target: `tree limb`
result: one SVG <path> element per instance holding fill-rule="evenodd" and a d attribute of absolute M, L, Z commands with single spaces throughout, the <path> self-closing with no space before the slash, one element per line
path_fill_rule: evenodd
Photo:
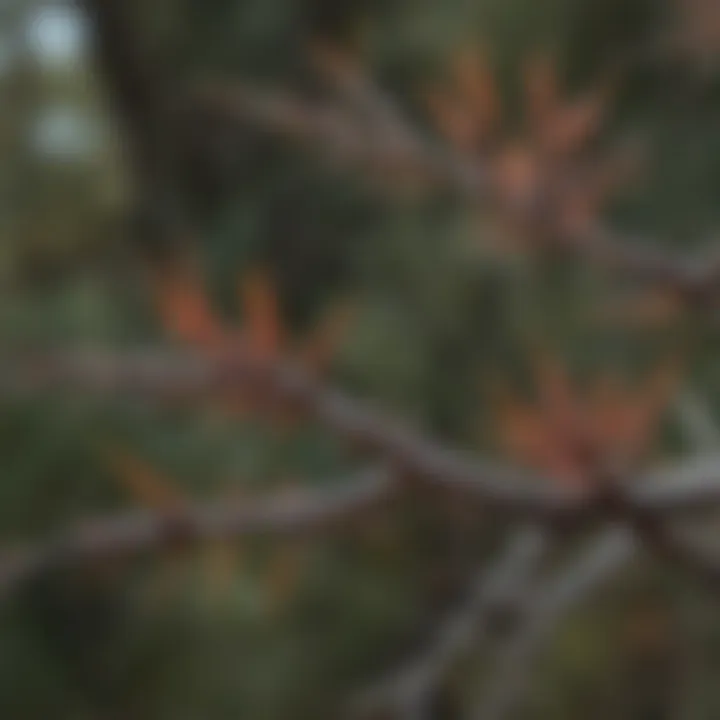
<path fill-rule="evenodd" d="M 84 521 L 55 539 L 0 553 L 0 597 L 5 596 L 29 580 L 50 570 L 63 569 L 111 557 L 124 556 L 216 538 L 235 538 L 251 536 L 274 536 L 291 537 L 313 535 L 342 531 L 385 506 L 392 499 L 395 486 L 392 475 L 388 470 L 372 470 L 343 485 L 326 490 L 307 492 L 300 496 L 273 498 L 251 504 L 234 504 L 227 501 L 204 505 L 192 505 L 186 509 L 161 512 L 141 511 L 96 518 Z"/>
<path fill-rule="evenodd" d="M 477 460 L 443 445 L 391 419 L 368 403 L 360 402 L 321 382 L 298 366 L 280 362 L 256 362 L 241 348 L 213 358 L 171 349 L 110 350 L 105 347 L 41 352 L 6 352 L 0 355 L 0 393 L 5 399 L 51 391 L 179 401 L 197 400 L 210 395 L 249 392 L 262 394 L 268 402 L 297 408 L 358 447 L 381 455 L 422 487 L 446 494 L 453 494 L 507 511 L 540 519 L 584 519 L 608 514 L 585 493 L 564 490 L 550 478 L 540 477 L 508 466 Z M 699 454 L 672 465 L 658 467 L 645 473 L 623 488 L 622 503 L 625 511 L 665 519 L 703 510 L 720 502 L 720 456 Z"/>
<path fill-rule="evenodd" d="M 214 393 L 230 394 L 248 392 L 271 406 L 275 403 L 301 411 L 359 449 L 376 455 L 393 466 L 407 484 L 444 496 L 455 496 L 514 515 L 525 515 L 550 521 L 568 517 L 578 519 L 591 510 L 590 499 L 583 493 L 570 492 L 553 485 L 552 481 L 503 465 L 480 461 L 453 450 L 388 417 L 369 404 L 358 401 L 320 382 L 297 366 L 276 362 L 257 362 L 241 350 L 211 359 L 180 352 L 134 351 L 113 351 L 92 349 L 84 351 L 60 351 L 42 354 L 16 353 L 0 358 L 0 392 L 6 396 L 50 390 L 114 395 L 188 400 Z"/>
<path fill-rule="evenodd" d="M 663 285 L 692 301 L 705 301 L 716 291 L 720 277 L 720 263 L 689 261 L 665 253 L 640 238 L 631 237 L 598 223 L 569 228 L 564 227 L 554 205 L 554 187 L 541 187 L 530 197 L 509 197 L 498 184 L 495 173 L 478 159 L 431 142 L 400 119 L 400 114 L 393 108 L 391 129 L 403 128 L 401 133 L 385 131 L 376 123 L 367 124 L 327 104 L 314 104 L 286 93 L 262 91 L 240 82 L 227 83 L 209 83 L 192 93 L 198 104 L 227 119 L 254 124 L 263 129 L 312 146 L 330 157 L 383 172 L 395 170 L 430 179 L 475 203 L 489 203 L 502 210 L 541 236 L 602 265 L 648 282 Z M 371 95 L 365 80 L 365 86 L 351 88 L 366 99 Z M 387 100 L 383 95 L 383 114 L 388 117 Z"/>
<path fill-rule="evenodd" d="M 527 616 L 502 649 L 499 658 L 495 661 L 486 693 L 471 716 L 476 720 L 499 720 L 508 716 L 523 697 L 531 680 L 536 658 L 561 621 L 590 594 L 624 568 L 635 555 L 636 546 L 632 534 L 625 529 L 615 528 L 607 531 L 592 543 L 590 548 L 569 565 L 562 568 L 526 601 Z"/>
<path fill-rule="evenodd" d="M 490 568 L 483 567 L 477 574 L 465 599 L 434 632 L 428 645 L 405 665 L 362 695 L 353 707 L 354 716 L 362 716 L 377 707 L 394 709 L 393 715 L 408 720 L 423 717 L 434 692 L 455 664 L 482 642 L 497 611 L 511 611 L 522 605 L 534 570 L 548 549 L 548 536 L 537 528 L 526 528 L 513 537 L 499 559 L 493 562 Z"/>
<path fill-rule="evenodd" d="M 659 521 L 656 511 L 661 503 L 678 511 L 694 504 L 701 510 L 712 506 L 712 501 L 720 489 L 720 481 L 711 479 L 720 465 L 720 459 L 716 453 L 708 456 L 699 455 L 678 468 L 656 474 L 654 484 L 655 496 L 653 504 L 629 511 L 629 518 L 631 525 L 641 538 L 653 551 L 697 576 L 715 592 L 720 591 L 720 556 L 697 536 L 693 529 L 681 523 L 674 525 Z M 675 407 L 675 411 L 691 444 L 701 452 L 714 444 L 717 432 L 711 417 L 700 398 L 687 392 L 681 395 Z M 671 478 L 663 485 L 662 474 Z"/>

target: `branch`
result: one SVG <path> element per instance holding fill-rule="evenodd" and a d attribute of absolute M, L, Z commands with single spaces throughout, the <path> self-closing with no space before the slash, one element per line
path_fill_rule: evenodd
<path fill-rule="evenodd" d="M 720 592 L 720 559 L 717 554 L 701 546 L 676 530 L 669 528 L 652 516 L 636 515 L 632 521 L 632 526 L 642 540 L 659 556 L 675 564 L 685 571 L 694 574 L 714 593 Z"/>
<path fill-rule="evenodd" d="M 624 497 L 633 506 L 655 515 L 671 515 L 692 512 L 701 512 L 720 502 L 720 452 L 700 452 L 696 455 L 692 455 L 682 461 L 656 467 L 645 473 L 628 487 L 623 488 Z"/>
<path fill-rule="evenodd" d="M 320 46 L 314 54 L 315 65 L 321 76 L 325 78 L 332 89 L 350 110 L 355 110 L 359 119 L 366 121 L 364 129 L 387 139 L 391 138 L 398 144 L 415 144 L 418 140 L 414 129 L 406 120 L 394 101 L 364 71 L 362 65 L 357 59 L 353 59 L 326 47 Z"/>
<path fill-rule="evenodd" d="M 290 537 L 315 535 L 346 530 L 355 522 L 365 519 L 391 501 L 395 487 L 391 473 L 373 469 L 341 487 L 323 491 L 309 492 L 299 497 L 270 499 L 248 506 L 225 502 L 164 513 L 152 512 L 136 512 L 97 518 L 82 523 L 55 540 L 6 551 L 0 558 L 0 598 L 6 595 L 33 578 L 54 569 L 63 569 L 112 557 L 123 556 L 215 538 L 235 538 L 264 535 Z"/>
<path fill-rule="evenodd" d="M 487 692 L 473 716 L 477 720 L 500 720 L 510 714 L 518 701 L 522 699 L 532 678 L 533 667 L 538 655 L 563 618 L 590 594 L 626 566 L 635 555 L 636 548 L 632 535 L 623 529 L 613 529 L 606 532 L 592 544 L 589 550 L 546 582 L 543 589 L 527 601 L 527 618 L 504 646 L 498 659 L 494 665 Z"/>
<path fill-rule="evenodd" d="M 404 124 L 403 131 L 383 132 L 376 123 L 370 123 L 351 117 L 344 111 L 332 105 L 306 102 L 287 94 L 262 92 L 247 85 L 235 85 L 231 88 L 221 86 L 205 87 L 196 93 L 196 101 L 209 112 L 235 122 L 252 124 L 295 142 L 306 144 L 330 159 L 371 169 L 383 175 L 394 172 L 449 183 L 465 194 L 474 198 L 491 190 L 490 178 L 482 168 L 466 161 L 461 161 L 441 147 L 431 147 L 428 142 L 410 132 Z"/>
<path fill-rule="evenodd" d="M 217 393 L 249 392 L 270 405 L 277 404 L 301 411 L 359 449 L 374 453 L 394 467 L 409 485 L 445 496 L 454 496 L 512 514 L 529 516 L 550 521 L 567 517 L 578 519 L 593 508 L 587 495 L 558 488 L 551 481 L 509 467 L 476 460 L 450 449 L 389 418 L 368 404 L 355 400 L 320 382 L 297 366 L 280 363 L 254 361 L 241 350 L 211 359 L 190 354 L 156 351 L 112 351 L 92 349 L 84 351 L 60 351 L 46 354 L 16 353 L 0 357 L 0 393 L 6 397 L 49 390 L 117 395 L 134 395 L 144 399 L 155 397 L 187 400 Z"/>
<path fill-rule="evenodd" d="M 295 364 L 253 361 L 241 348 L 212 358 L 166 349 L 109 350 L 105 348 L 44 352 L 6 352 L 0 355 L 0 397 L 9 398 L 49 391 L 133 397 L 143 400 L 182 401 L 197 400 L 214 394 L 247 393 L 263 395 L 267 402 L 298 409 L 359 449 L 376 453 L 394 465 L 409 482 L 443 496 L 452 495 L 509 513 L 541 521 L 569 520 L 575 522 L 608 516 L 609 509 L 584 492 L 565 490 L 552 480 L 504 465 L 479 460 L 449 448 L 393 420 L 369 404 L 354 399 L 317 380 Z M 622 488 L 621 509 L 624 514 L 667 520 L 720 504 L 720 455 L 695 455 L 681 462 L 651 470 Z"/>
<path fill-rule="evenodd" d="M 720 430 L 714 420 L 707 405 L 699 394 L 691 389 L 686 389 L 679 397 L 676 407 L 676 412 L 680 426 L 687 439 L 694 449 L 699 452 L 717 450 L 720 445 Z"/>
<path fill-rule="evenodd" d="M 252 392 L 265 395 L 265 400 L 299 409 L 344 439 L 365 450 L 379 453 L 420 486 L 537 519 L 587 519 L 604 513 L 585 493 L 563 490 L 552 480 L 500 464 L 482 462 L 450 449 L 395 421 L 367 403 L 360 402 L 317 380 L 298 366 L 279 362 L 255 362 L 241 348 L 212 358 L 170 349 L 109 350 L 105 348 L 40 352 L 6 352 L 0 355 L 0 395 L 5 399 L 51 391 L 117 396 L 166 401 L 192 401 L 216 394 Z M 629 513 L 642 513 L 663 520 L 720 504 L 720 454 L 695 455 L 683 461 L 646 472 L 623 489 L 623 508 Z"/>
<path fill-rule="evenodd" d="M 433 143 L 402 121 L 396 109 L 388 112 L 386 98 L 382 96 L 384 117 L 392 117 L 391 129 L 401 128 L 401 132 L 386 131 L 377 123 L 367 124 L 334 107 L 312 103 L 283 93 L 260 91 L 242 83 L 205 85 L 193 94 L 198 104 L 231 121 L 254 124 L 263 129 L 311 146 L 330 157 L 383 172 L 394 170 L 426 178 L 465 197 L 472 202 L 490 203 L 542 237 L 608 267 L 680 292 L 689 300 L 705 300 L 720 280 L 720 264 L 716 262 L 689 262 L 655 249 L 649 243 L 597 224 L 570 229 L 564 226 L 554 204 L 555 187 L 542 187 L 531 197 L 509 197 L 491 169 L 475 158 Z M 377 101 L 378 92 L 355 82 L 354 92 L 363 94 L 366 101 L 372 93 Z"/>
<path fill-rule="evenodd" d="M 527 618 L 503 649 L 498 667 L 489 684 L 489 692 L 475 716 L 478 720 L 497 720 L 508 715 L 531 681 L 534 660 L 563 617 L 610 574 L 622 568 L 635 554 L 635 540 L 628 530 L 615 529 L 605 533 L 581 558 L 550 582 L 538 598 L 526 602 Z M 658 470 L 636 481 L 633 496 L 635 505 L 641 504 L 644 492 L 645 503 L 656 511 L 672 510 L 678 513 L 682 508 L 700 507 L 704 501 L 717 499 L 718 480 L 708 481 L 708 477 L 720 474 L 720 457 L 700 455 L 681 464 Z M 688 544 L 671 528 L 654 515 L 650 527 L 634 526 L 653 550 L 680 563 L 684 567 L 715 583 L 720 572 L 716 562 Z M 706 439 L 712 427 L 708 414 L 702 412 L 702 439 Z M 682 420 L 687 417 L 687 402 L 676 407 Z M 694 409 L 696 419 L 703 409 L 696 401 Z M 707 445 L 696 440 L 700 450 Z M 697 429 L 697 423 L 692 423 L 690 430 Z M 648 517 L 647 506 L 642 516 Z"/>
<path fill-rule="evenodd" d="M 465 600 L 437 629 L 427 647 L 404 666 L 362 696 L 353 706 L 353 715 L 362 716 L 377 708 L 392 708 L 399 716 L 409 720 L 422 716 L 434 693 L 452 667 L 477 646 L 488 631 L 496 612 L 515 608 L 521 605 L 534 569 L 548 550 L 548 537 L 538 529 L 529 528 L 518 533 L 511 541 L 503 554 L 489 569 L 481 568 Z"/>
<path fill-rule="evenodd" d="M 683 698 L 674 713 L 679 718 L 690 720 L 696 713 L 699 707 L 698 700 L 701 695 L 701 688 L 711 686 L 714 679 L 710 656 L 707 652 L 706 629 L 716 609 L 705 601 L 697 602 L 684 597 L 679 603 L 680 614 L 685 618 L 689 632 L 683 665 L 685 669 L 685 682 L 681 682 Z M 715 452 L 720 445 L 720 431 L 713 417 L 709 406 L 699 392 L 690 387 L 681 393 L 675 405 L 677 422 L 688 444 L 699 452 Z M 687 527 L 696 542 L 703 542 L 717 547 L 718 535 L 717 524 L 712 521 L 708 523 L 696 524 Z M 716 455 L 716 461 L 720 464 L 720 455 Z"/>
<path fill-rule="evenodd" d="M 720 557 L 699 537 L 695 527 L 672 527 L 658 521 L 657 517 L 646 511 L 632 514 L 630 519 L 643 540 L 657 553 L 698 576 L 715 592 L 720 591 Z M 661 472 L 655 480 L 661 493 L 655 497 L 675 507 L 687 506 L 687 502 L 692 496 L 699 509 L 707 509 L 720 491 L 720 481 L 710 480 L 720 467 L 720 456 L 716 453 L 694 457 L 685 467 L 670 472 L 671 484 L 663 489 Z M 718 431 L 707 408 L 700 397 L 689 392 L 681 395 L 675 409 L 678 418 L 691 444 L 700 451 L 717 447 Z"/>

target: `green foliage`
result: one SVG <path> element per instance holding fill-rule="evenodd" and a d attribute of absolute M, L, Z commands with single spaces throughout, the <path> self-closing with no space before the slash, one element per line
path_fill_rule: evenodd
<path fill-rule="evenodd" d="M 346 699 L 418 646 L 459 591 L 469 570 L 495 548 L 495 527 L 457 521 L 443 508 L 434 522 L 414 507 L 350 540 L 302 546 L 297 580 L 275 608 L 268 571 L 282 551 L 282 542 L 230 546 L 231 578 L 215 591 L 203 547 L 186 556 L 149 558 L 46 579 L 0 611 L 0 714 L 8 718 L 272 719 L 333 717 Z M 610 362 L 633 370 L 689 339 L 703 349 L 692 358 L 692 376 L 713 407 L 719 406 L 714 333 L 699 319 L 667 332 L 596 331 L 587 319 L 618 285 L 579 261 L 495 258 L 482 249 L 491 232 L 473 212 L 442 193 L 415 203 L 379 192 L 353 169 L 329 170 L 312 148 L 300 150 L 257 128 L 246 127 L 227 148 L 228 168 L 210 202 L 197 208 L 198 248 L 217 307 L 231 317 L 239 278 L 259 264 L 271 267 L 289 326 L 300 334 L 327 305 L 349 297 L 356 310 L 337 356 L 333 375 L 355 391 L 462 446 L 492 449 L 493 412 L 485 405 L 487 377 L 526 378 L 532 346 L 538 341 L 585 368 Z M 508 128 L 522 128 L 521 75 L 528 56 L 548 48 L 559 56 L 568 93 L 597 81 L 607 63 L 647 41 L 667 20 L 647 1 L 427 0 L 362 3 L 313 0 L 169 0 L 133 5 L 139 22 L 179 83 L 239 76 L 260 85 L 321 94 L 306 57 L 309 39 L 323 35 L 356 46 L 367 68 L 429 132 L 419 97 L 459 48 L 478 43 L 488 49 L 508 111 Z M 139 262 L 125 248 L 130 233 L 123 216 L 129 181 L 116 125 L 87 60 L 50 73 L 25 51 L 0 72 L 0 334 L 3 344 L 94 342 L 116 345 L 161 338 Z M 86 515 L 135 505 L 107 461 L 107 450 L 120 447 L 148 462 L 191 499 L 263 494 L 286 484 L 327 484 L 345 476 L 356 458 L 316 427 L 283 430 L 206 406 L 165 411 L 138 403 L 118 406 L 61 396 L 4 406 L 0 425 L 0 536 L 5 540 L 47 535 Z M 613 206 L 610 218 L 686 252 L 701 245 L 717 225 L 720 182 L 717 79 L 699 79 L 688 66 L 662 60 L 626 70 L 606 132 L 609 140 L 629 132 L 643 136 L 649 160 L 642 187 Z M 673 697 L 654 707 L 652 687 L 669 681 L 665 670 L 646 669 L 651 689 L 635 690 L 622 639 L 613 632 L 623 611 L 604 599 L 566 626 L 528 702 L 527 717 L 679 717 Z M 83 114 L 100 138 L 94 151 L 71 158 L 44 153 L 31 143 L 32 130 L 57 102 Z M 37 20 L 36 2 L 26 1 L 16 15 L 0 18 L 0 36 L 19 42 L 26 25 Z M 697 706 L 719 705 L 712 679 L 691 691 Z M 718 663 L 717 618 L 707 623 L 710 663 Z M 658 573 L 628 581 L 639 596 Z M 665 451 L 675 453 L 681 441 L 669 436 Z M 690 652 L 701 653 L 696 629 Z M 691 718 L 715 717 L 699 708 Z"/>

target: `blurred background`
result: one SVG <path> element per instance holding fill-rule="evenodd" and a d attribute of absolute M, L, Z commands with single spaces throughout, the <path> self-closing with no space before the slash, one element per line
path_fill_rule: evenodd
<path fill-rule="evenodd" d="M 542 397 L 558 379 L 582 395 L 585 409 L 640 410 L 633 434 L 607 440 L 650 462 L 713 447 L 720 394 L 714 313 L 684 309 L 673 292 L 660 293 L 541 243 L 487 208 L 413 168 L 403 173 L 389 159 L 361 163 L 324 125 L 310 131 L 313 107 L 349 124 L 376 112 L 391 148 L 401 147 L 405 120 L 428 143 L 492 164 L 512 194 L 549 177 L 571 178 L 562 194 L 568 222 L 606 221 L 629 232 L 637 246 L 662 248 L 702 262 L 712 250 L 720 218 L 720 5 L 712 0 L 402 0 L 188 0 L 52 2 L 0 0 L 0 342 L 3 349 L 180 345 L 207 350 L 219 328 L 246 333 L 268 355 L 309 358 L 325 378 L 458 446 L 557 475 L 570 486 L 584 482 L 583 468 L 536 447 L 545 442 Z M 490 515 L 417 501 L 390 510 L 358 530 L 333 539 L 208 541 L 188 550 L 107 561 L 38 578 L 0 605 L 0 713 L 9 718 L 196 720 L 342 717 L 348 701 L 417 654 L 507 538 L 507 524 Z M 0 417 L 0 538 L 6 544 L 54 534 L 88 516 L 136 508 L 161 511 L 205 500 L 243 501 L 337 483 L 359 464 L 344 444 L 315 424 L 268 417 L 214 400 L 182 404 L 61 392 L 6 394 Z M 715 718 L 720 712 L 720 622 L 715 598 L 671 568 L 644 556 L 570 613 L 542 649 L 532 678 L 509 718 Z M 432 694 L 426 718 L 468 718 L 493 675 L 494 634 L 445 673 Z M 702 438 L 676 398 L 701 415 Z M 351 81 L 374 83 L 371 104 Z"/>

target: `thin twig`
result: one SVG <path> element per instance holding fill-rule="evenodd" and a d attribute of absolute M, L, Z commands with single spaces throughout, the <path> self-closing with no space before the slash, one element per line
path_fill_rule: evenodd
<path fill-rule="evenodd" d="M 633 507 L 640 508 L 654 515 L 670 516 L 702 511 L 716 504 L 720 498 L 720 454 L 717 450 L 708 452 L 698 449 L 697 454 L 690 455 L 680 461 L 667 464 L 662 464 L 645 472 L 630 485 L 623 488 L 624 497 Z"/>
<path fill-rule="evenodd" d="M 408 720 L 422 717 L 432 695 L 447 674 L 459 661 L 479 644 L 488 630 L 495 612 L 499 610 L 510 611 L 521 604 L 533 571 L 548 549 L 548 535 L 536 528 L 528 528 L 515 535 L 506 549 L 490 568 L 483 567 L 478 573 L 465 599 L 436 630 L 426 648 L 405 665 L 362 695 L 353 706 L 354 716 L 361 716 L 377 707 L 392 708 L 394 716 Z"/>
<path fill-rule="evenodd" d="M 520 627 L 503 651 L 500 666 L 476 715 L 477 720 L 499 720 L 510 713 L 531 680 L 533 660 L 564 614 L 601 580 L 604 574 L 620 568 L 634 556 L 635 539 L 627 529 L 607 532 L 566 574 L 560 574 L 539 599 L 534 599 L 528 607 L 529 619 L 524 627 Z M 646 501 L 653 499 L 652 493 L 661 490 L 654 498 L 654 509 L 686 506 L 694 494 L 700 508 L 706 494 L 716 496 L 717 480 L 709 480 L 720 467 L 720 455 L 700 455 L 685 462 L 651 472 L 635 483 L 633 498 L 637 501 L 647 490 Z M 674 529 L 652 518 L 650 527 L 638 527 L 636 515 L 634 529 L 651 549 L 677 561 L 707 579 L 713 579 L 717 573 L 715 563 L 688 545 Z M 694 418 L 703 417 L 700 441 L 692 432 L 697 429 L 697 422 L 684 425 L 699 451 L 708 449 L 705 441 L 712 430 L 710 416 L 697 400 L 694 404 Z M 674 408 L 683 423 L 688 417 L 688 406 L 682 396 Z"/>
<path fill-rule="evenodd" d="M 363 449 L 380 454 L 422 487 L 536 519 L 582 519 L 603 514 L 588 495 L 564 490 L 550 479 L 505 465 L 481 461 L 448 448 L 391 419 L 370 404 L 356 400 L 314 378 L 297 366 L 284 363 L 257 363 L 240 350 L 213 359 L 171 349 L 109 350 L 101 347 L 82 350 L 4 353 L 0 358 L 0 395 L 5 399 L 51 391 L 169 400 L 196 400 L 219 393 L 263 392 L 270 401 L 297 407 L 334 432 Z M 623 506 L 628 513 L 643 513 L 661 520 L 703 510 L 720 502 L 720 456 L 699 454 L 675 464 L 649 470 L 623 488 Z"/>
<path fill-rule="evenodd" d="M 235 83 L 206 85 L 193 95 L 198 103 L 228 119 L 254 124 L 263 129 L 312 146 L 336 158 L 383 171 L 394 169 L 428 178 L 458 193 L 474 203 L 487 202 L 511 215 L 525 227 L 533 228 L 538 236 L 555 239 L 561 245 L 605 266 L 682 293 L 687 300 L 706 300 L 717 287 L 720 276 L 720 263 L 687 260 L 665 253 L 649 242 L 619 232 L 598 223 L 570 229 L 560 226 L 561 219 L 553 206 L 551 187 L 540 187 L 532 197 L 509 197 L 498 184 L 495 174 L 478 159 L 435 144 L 429 139 L 408 131 L 409 124 L 402 122 L 404 142 L 399 142 L 396 132 L 380 133 L 376 127 L 369 131 L 365 125 L 331 106 L 314 104 L 286 93 L 262 91 L 236 81 Z M 394 124 L 398 126 L 400 114 L 393 110 Z"/>
<path fill-rule="evenodd" d="M 433 144 L 429 139 L 411 133 L 409 124 L 405 123 L 398 112 L 393 112 L 395 127 L 402 123 L 402 142 L 398 141 L 398 132 L 384 132 L 374 124 L 368 124 L 363 118 L 355 118 L 330 103 L 311 103 L 287 93 L 264 91 L 244 83 L 221 84 L 215 83 L 202 86 L 193 93 L 194 99 L 201 107 L 230 121 L 246 124 L 251 123 L 261 129 L 299 143 L 309 145 L 330 158 L 384 172 L 394 169 L 403 173 L 440 181 L 474 200 L 492 190 L 491 178 L 484 168 L 473 162 L 460 158 L 442 146 Z"/>
<path fill-rule="evenodd" d="M 550 480 L 504 465 L 480 461 L 448 448 L 393 420 L 367 403 L 358 401 L 317 380 L 297 366 L 280 363 L 256 362 L 241 350 L 211 359 L 181 352 L 135 351 L 111 352 L 100 348 L 84 351 L 62 351 L 41 354 L 17 353 L 0 358 L 0 395 L 19 395 L 47 390 L 76 391 L 125 396 L 195 399 L 214 393 L 228 394 L 250 392 L 270 404 L 276 403 L 298 409 L 359 449 L 376 454 L 396 468 L 407 484 L 445 496 L 455 496 L 512 514 L 548 520 L 567 517 L 578 518 L 591 509 L 587 495 L 558 488 Z"/>
<path fill-rule="evenodd" d="M 658 554 L 697 576 L 715 592 L 720 591 L 720 555 L 697 535 L 698 526 L 691 527 L 681 523 L 674 526 L 659 522 L 657 516 L 646 510 L 629 514 L 631 522 L 642 539 Z M 720 481 L 711 479 L 716 469 L 720 467 L 720 457 L 716 452 L 709 455 L 699 455 L 683 468 L 670 473 L 670 481 L 663 492 L 662 483 L 658 484 L 664 501 L 677 508 L 683 506 L 682 492 L 694 493 L 699 509 L 707 509 L 713 505 L 707 501 L 719 491 Z M 718 432 L 710 414 L 699 396 L 686 391 L 679 399 L 675 407 L 676 415 L 691 444 L 700 452 L 711 448 L 715 451 Z"/>
<path fill-rule="evenodd" d="M 684 616 L 690 631 L 683 664 L 685 681 L 682 686 L 680 707 L 676 711 L 677 716 L 683 720 L 689 720 L 698 715 L 700 688 L 712 684 L 714 677 L 705 636 L 705 629 L 710 618 L 714 612 L 705 601 L 694 602 L 687 598 L 679 598 L 680 613 Z M 675 404 L 675 412 L 678 424 L 688 444 L 698 452 L 716 452 L 720 444 L 720 431 L 707 404 L 700 393 L 692 388 L 686 388 L 679 396 Z M 709 525 L 703 524 L 681 525 L 678 531 L 691 536 L 696 543 L 709 543 L 717 547 L 718 534 L 715 523 Z M 720 454 L 716 454 L 716 459 L 720 464 Z"/>
<path fill-rule="evenodd" d="M 699 393 L 691 389 L 686 389 L 679 395 L 676 405 L 676 412 L 681 429 L 696 452 L 704 452 L 717 451 L 720 446 L 720 430 L 712 417 L 709 409 Z M 718 459 L 720 463 L 720 453 Z"/>
<path fill-rule="evenodd" d="M 110 557 L 126 556 L 174 545 L 181 545 L 218 537 L 233 538 L 252 536 L 295 536 L 318 535 L 345 530 L 384 507 L 392 498 L 395 486 L 391 472 L 383 470 L 371 470 L 338 487 L 327 490 L 308 492 L 299 496 L 274 498 L 249 505 L 224 502 L 206 505 L 196 505 L 166 513 L 146 511 L 107 516 L 84 521 L 55 539 L 6 551 L 0 555 L 0 598 L 32 578 L 53 569 L 61 569 L 89 563 Z"/>
<path fill-rule="evenodd" d="M 532 678 L 534 663 L 538 655 L 561 621 L 590 594 L 624 568 L 635 555 L 636 546 L 632 534 L 626 530 L 616 528 L 607 531 L 571 564 L 563 568 L 550 580 L 546 582 L 543 589 L 528 600 L 528 616 L 503 648 L 500 657 L 495 661 L 487 691 L 471 716 L 477 720 L 499 720 L 508 716 L 525 695 Z"/>

